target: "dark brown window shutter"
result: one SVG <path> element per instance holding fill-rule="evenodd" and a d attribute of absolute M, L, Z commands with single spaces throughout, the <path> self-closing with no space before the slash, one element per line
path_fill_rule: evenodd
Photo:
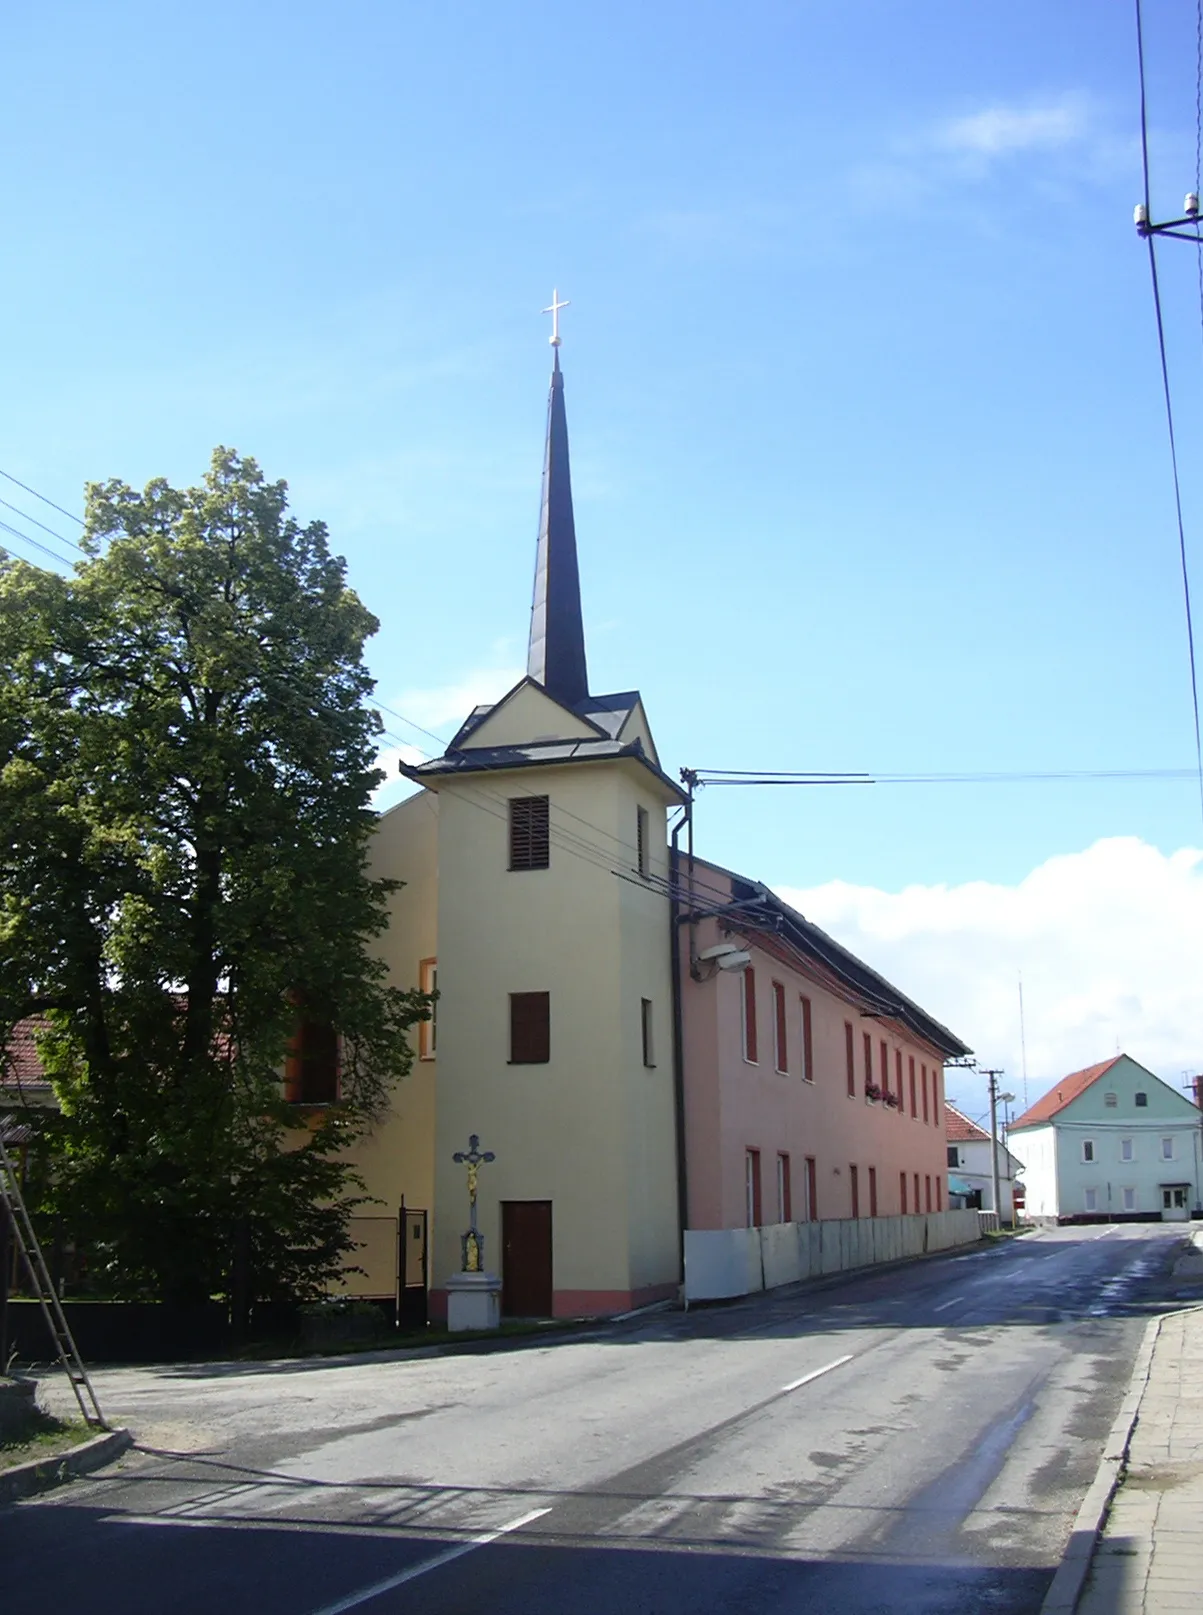
<path fill-rule="evenodd" d="M 550 995 L 547 991 L 510 994 L 510 1064 L 548 1063 L 550 1056 Z"/>
<path fill-rule="evenodd" d="M 327 1024 L 306 1020 L 301 1025 L 298 1036 L 299 1048 L 299 1082 L 297 1086 L 297 1098 L 301 1104 L 329 1104 L 337 1102 L 339 1073 L 338 1038 L 335 1029 Z"/>
<path fill-rule="evenodd" d="M 526 796 L 509 799 L 509 867 L 511 871 L 549 868 L 549 798 L 545 796 Z"/>
<path fill-rule="evenodd" d="M 646 809 L 640 806 L 637 810 L 637 872 L 642 876 L 646 877 L 649 872 L 649 817 Z"/>
<path fill-rule="evenodd" d="M 856 1092 L 854 1057 L 854 1034 L 852 1022 L 845 1022 L 846 1066 L 847 1091 L 849 1096 L 854 1096 Z"/>

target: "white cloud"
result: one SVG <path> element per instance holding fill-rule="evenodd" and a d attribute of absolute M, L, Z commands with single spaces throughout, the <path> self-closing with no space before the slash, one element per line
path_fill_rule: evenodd
<path fill-rule="evenodd" d="M 417 788 L 399 772 L 399 762 L 412 766 L 425 760 L 427 754 L 413 746 L 401 745 L 383 748 L 377 753 L 376 764 L 385 773 L 385 778 L 371 795 L 372 806 L 378 811 L 383 811 Z"/>
<path fill-rule="evenodd" d="M 1116 1054 L 1117 1045 L 1177 1088 L 1184 1070 L 1203 1070 L 1203 1029 L 1199 966 L 1203 953 L 1203 851 L 1187 848 L 1168 855 L 1132 836 L 1101 840 L 1082 852 L 1050 858 L 1013 887 L 977 881 L 957 886 L 913 886 L 896 893 L 834 881 L 808 890 L 780 888 L 783 897 L 881 972 L 973 1047 L 981 1064 L 1004 1067 L 1007 1085 L 1022 1098 L 1018 976 L 1023 975 L 1029 1096 L 1034 1101 L 1058 1076 Z M 964 1078 L 949 1085 L 980 1113 L 981 1079 Z"/>
<path fill-rule="evenodd" d="M 997 105 L 949 121 L 938 131 L 935 143 L 942 149 L 979 157 L 991 157 L 1017 152 L 1061 147 L 1082 140 L 1088 132 L 1089 122 L 1086 108 L 1080 97 L 1067 96 L 1056 102 L 1023 108 Z"/>
<path fill-rule="evenodd" d="M 390 704 L 412 721 L 426 729 L 436 730 L 449 724 L 459 725 L 477 704 L 495 701 L 515 685 L 525 674 L 525 668 L 509 666 L 471 670 L 452 683 L 428 687 L 412 688 L 404 691 Z"/>

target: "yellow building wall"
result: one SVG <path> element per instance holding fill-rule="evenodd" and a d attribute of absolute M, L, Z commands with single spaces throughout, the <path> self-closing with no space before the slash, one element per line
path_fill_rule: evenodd
<path fill-rule="evenodd" d="M 464 750 L 513 745 L 525 745 L 536 739 L 597 739 L 597 730 L 532 684 L 523 682 L 502 699 L 462 745 Z"/>
<path fill-rule="evenodd" d="M 419 962 L 438 954 L 437 913 L 439 797 L 424 789 L 381 815 L 370 851 L 370 874 L 406 883 L 389 898 L 389 927 L 376 944 L 394 985 L 407 989 L 419 987 Z M 407 1206 L 433 1211 L 437 1060 L 418 1059 L 417 1026 L 412 1031 L 415 1058 L 409 1075 L 396 1087 L 390 1114 L 350 1151 L 370 1196 L 381 1203 L 361 1207 L 364 1218 L 396 1213 L 403 1197 Z M 395 1281 L 395 1244 L 385 1239 L 378 1227 L 362 1227 L 363 1244 L 352 1260 L 366 1272 L 351 1277 L 347 1287 L 349 1294 L 391 1295 Z"/>
<path fill-rule="evenodd" d="M 617 761 L 488 773 L 440 781 L 438 918 L 440 1006 L 432 1286 L 439 1288 L 459 1266 L 459 1236 L 468 1221 L 464 1172 L 450 1160 L 475 1132 L 497 1161 L 481 1170 L 478 1211 L 488 1269 L 500 1269 L 502 1200 L 553 1201 L 553 1281 L 558 1312 L 602 1310 L 634 1292 L 675 1285 L 678 1274 L 667 898 L 652 889 L 632 886 L 611 871 L 634 872 L 637 803 L 648 808 L 654 870 L 667 874 L 666 793 L 637 762 Z M 508 871 L 508 797 L 547 793 L 551 800 L 552 850 L 547 871 Z M 551 994 L 551 1060 L 545 1065 L 509 1066 L 509 994 L 543 990 Z M 647 1071 L 641 1059 L 640 999 L 655 1004 L 657 1067 Z"/>

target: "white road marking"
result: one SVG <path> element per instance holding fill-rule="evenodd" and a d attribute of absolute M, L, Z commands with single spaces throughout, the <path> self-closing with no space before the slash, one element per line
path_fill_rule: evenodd
<path fill-rule="evenodd" d="M 329 1605 L 324 1606 L 314 1615 L 341 1615 L 385 1593 L 446 1565 L 527 1525 L 550 1512 L 550 1507 L 543 1507 L 531 1511 L 499 1528 L 479 1535 L 393 1576 L 384 1579 Z"/>
<path fill-rule="evenodd" d="M 836 1359 L 824 1366 L 782 1387 L 782 1394 L 791 1392 L 809 1383 L 852 1360 L 854 1354 L 847 1354 Z M 319 1615 L 326 1615 L 326 1612 L 319 1612 Z"/>
<path fill-rule="evenodd" d="M 933 1309 L 934 1312 L 938 1313 L 948 1309 L 962 1301 L 963 1295 L 957 1295 Z"/>

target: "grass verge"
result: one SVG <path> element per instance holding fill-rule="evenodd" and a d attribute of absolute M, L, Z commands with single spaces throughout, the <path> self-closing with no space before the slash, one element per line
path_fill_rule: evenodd
<path fill-rule="evenodd" d="M 0 1445 L 0 1472 L 22 1464 L 53 1458 L 71 1449 L 98 1433 L 81 1421 L 60 1421 L 41 1414 L 38 1428 L 21 1440 Z"/>

